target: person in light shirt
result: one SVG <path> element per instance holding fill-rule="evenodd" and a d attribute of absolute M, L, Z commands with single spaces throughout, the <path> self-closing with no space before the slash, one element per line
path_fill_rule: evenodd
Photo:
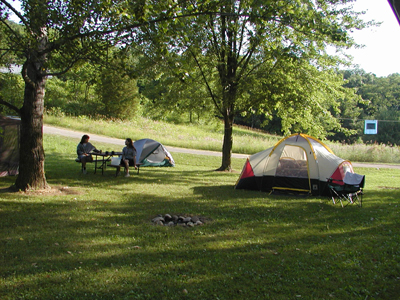
<path fill-rule="evenodd" d="M 129 166 L 134 166 L 136 170 L 137 169 L 136 162 L 136 148 L 134 147 L 132 139 L 128 138 L 125 141 L 125 146 L 122 151 L 122 155 L 120 163 L 120 165 L 124 166 L 125 170 L 125 177 L 129 177 Z M 120 172 L 120 168 L 118 168 L 117 171 L 117 176 L 118 176 Z"/>

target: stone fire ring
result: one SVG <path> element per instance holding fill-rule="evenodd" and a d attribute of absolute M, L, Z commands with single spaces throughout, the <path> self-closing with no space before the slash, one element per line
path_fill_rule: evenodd
<path fill-rule="evenodd" d="M 169 214 L 161 215 L 162 214 L 158 215 L 152 219 L 152 223 L 155 225 L 164 226 L 176 226 L 189 227 L 200 226 L 206 223 L 206 218 L 199 216 L 195 216 L 175 215 L 177 214 L 171 215 Z"/>

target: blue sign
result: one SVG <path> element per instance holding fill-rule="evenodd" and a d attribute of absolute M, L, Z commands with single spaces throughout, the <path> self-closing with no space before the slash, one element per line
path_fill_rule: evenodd
<path fill-rule="evenodd" d="M 365 120 L 365 123 L 364 134 L 377 134 L 378 132 L 378 121 L 376 120 Z"/>

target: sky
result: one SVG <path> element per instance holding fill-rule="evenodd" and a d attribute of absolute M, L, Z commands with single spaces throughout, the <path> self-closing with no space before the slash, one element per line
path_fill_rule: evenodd
<path fill-rule="evenodd" d="M 368 73 L 372 73 L 379 77 L 385 77 L 394 73 L 400 73 L 400 40 L 400 26 L 387 0 L 355 0 L 354 7 L 354 11 L 367 11 L 362 17 L 365 21 L 376 20 L 374 21 L 383 22 L 381 26 L 377 27 L 369 28 L 357 31 L 352 34 L 357 44 L 362 44 L 365 48 L 348 50 L 345 52 L 353 57 L 353 68 L 358 68 L 362 69 Z M 13 5 L 19 6 L 17 0 Z"/>
<path fill-rule="evenodd" d="M 400 26 L 387 0 L 357 0 L 354 4 L 354 11 L 366 11 L 366 13 L 362 18 L 366 21 L 374 20 L 384 23 L 379 27 L 369 28 L 358 31 L 353 34 L 355 41 L 366 46 L 361 49 L 352 49 L 345 52 L 353 56 L 353 64 L 357 64 L 359 68 L 364 70 L 368 73 L 372 73 L 379 77 L 385 77 L 394 73 L 400 73 Z"/>

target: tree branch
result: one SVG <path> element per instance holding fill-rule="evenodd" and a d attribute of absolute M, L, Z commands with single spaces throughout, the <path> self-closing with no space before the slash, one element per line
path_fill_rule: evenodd
<path fill-rule="evenodd" d="M 26 28 L 30 28 L 29 24 L 26 21 L 23 15 L 22 15 L 10 4 L 6 1 L 4 0 L 0 0 L 1 4 L 2 3 L 10 9 L 21 21 L 26 27 Z"/>
<path fill-rule="evenodd" d="M 200 63 L 199 62 L 196 55 L 195 54 L 191 49 L 192 48 L 187 49 L 189 50 L 198 67 L 200 71 L 207 88 L 208 91 L 215 106 L 220 113 L 223 114 L 221 107 L 219 106 L 214 94 L 204 73 Z"/>
<path fill-rule="evenodd" d="M 15 38 L 18 42 L 16 43 L 20 45 L 21 43 L 19 42 L 21 39 L 20 35 L 15 32 L 4 19 L 1 19 L 0 21 L 5 25 Z M 0 49 L 1 50 L 6 50 L 4 49 Z M 3 0 L 0 0 L 1 1 Z"/>
<path fill-rule="evenodd" d="M 20 116 L 20 109 L 13 105 L 5 101 L 4 100 L 2 96 L 0 94 L 0 105 L 3 105 L 13 110 Z"/>

